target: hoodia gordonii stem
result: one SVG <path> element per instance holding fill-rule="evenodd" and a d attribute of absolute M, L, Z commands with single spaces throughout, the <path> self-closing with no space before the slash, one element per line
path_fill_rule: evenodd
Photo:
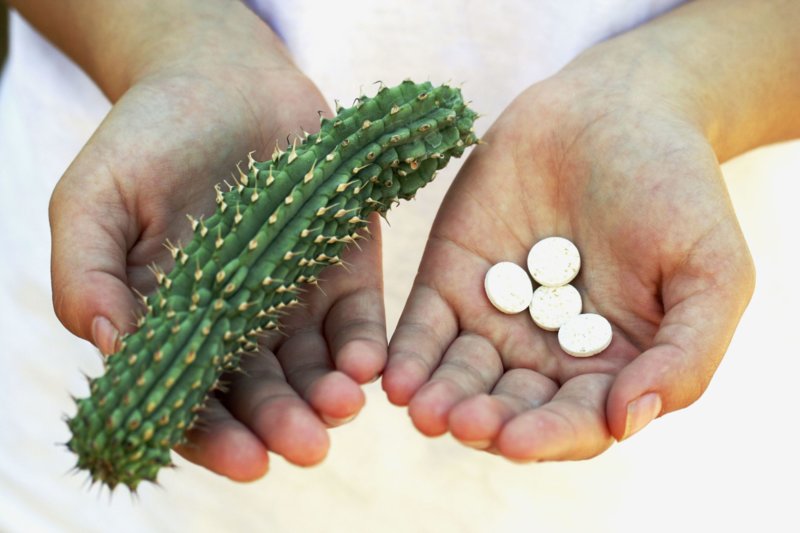
<path fill-rule="evenodd" d="M 255 350 L 259 333 L 276 328 L 286 308 L 298 303 L 298 289 L 304 284 L 315 283 L 322 268 L 341 263 L 342 249 L 355 240 L 372 212 L 385 213 L 397 199 L 409 199 L 454 157 L 461 157 L 466 147 L 477 142 L 472 123 L 477 115 L 466 106 L 458 88 L 406 81 L 393 88 L 381 88 L 374 97 L 360 97 L 352 108 L 338 109 L 336 118 L 322 120 L 321 130 L 264 163 L 250 160 L 247 172 L 240 171 L 237 186 L 226 192 L 216 187 L 217 210 L 208 220 L 190 218 L 195 236 L 184 249 L 169 245 L 176 263 L 169 275 L 154 267 L 159 286 L 155 293 L 144 299 L 147 310 L 136 332 L 123 337 L 119 351 L 108 358 L 105 375 L 90 381 L 91 397 L 77 400 L 77 414 L 67 422 L 73 435 L 67 447 L 78 455 L 77 468 L 89 471 L 91 478 L 112 488 L 122 483 L 134 491 L 141 480 L 154 481 L 160 468 L 171 465 L 170 449 L 182 442 L 223 373 L 238 368 L 241 354 Z"/>

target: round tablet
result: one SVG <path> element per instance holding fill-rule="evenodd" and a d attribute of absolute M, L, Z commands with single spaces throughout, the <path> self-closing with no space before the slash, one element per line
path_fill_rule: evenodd
<path fill-rule="evenodd" d="M 612 339 L 612 329 L 608 320 L 598 314 L 586 313 L 572 318 L 561 327 L 558 333 L 559 344 L 566 353 L 576 357 L 588 357 L 600 353 L 608 347 Z"/>
<path fill-rule="evenodd" d="M 574 279 L 580 268 L 580 257 L 577 247 L 570 241 L 561 237 L 550 237 L 541 240 L 534 245 L 528 254 L 527 263 L 531 276 L 541 285 L 551 287 L 566 285 Z"/>
<path fill-rule="evenodd" d="M 540 328 L 550 331 L 555 331 L 572 318 L 580 314 L 582 309 L 582 301 L 579 291 L 570 284 L 558 287 L 550 287 L 540 286 L 534 291 L 529 310 L 534 321 Z"/>
<path fill-rule="evenodd" d="M 488 299 L 496 308 L 504 313 L 511 314 L 519 313 L 528 307 L 532 299 L 533 289 L 531 279 L 522 267 L 510 262 L 501 262 L 491 267 L 485 275 L 485 289 Z"/>

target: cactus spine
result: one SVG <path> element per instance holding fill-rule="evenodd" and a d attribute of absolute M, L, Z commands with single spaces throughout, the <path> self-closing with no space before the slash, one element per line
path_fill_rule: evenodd
<path fill-rule="evenodd" d="M 195 235 L 184 249 L 169 245 L 176 264 L 169 274 L 154 266 L 159 288 L 145 300 L 147 311 L 135 333 L 123 337 L 119 351 L 108 358 L 105 375 L 90 381 L 91 397 L 77 400 L 77 414 L 67 421 L 73 436 L 66 446 L 78 456 L 77 467 L 112 488 L 122 483 L 134 491 L 141 480 L 154 481 L 160 468 L 171 465 L 170 449 L 185 440 L 185 431 L 193 425 L 207 395 L 217 386 L 222 373 L 238 368 L 240 355 L 256 349 L 258 334 L 277 327 L 282 310 L 298 302 L 298 288 L 305 283 L 314 283 L 324 266 L 340 264 L 343 248 L 357 238 L 371 212 L 385 213 L 398 198 L 409 199 L 455 156 L 460 157 L 466 147 L 477 142 L 472 126 L 476 114 L 466 107 L 457 88 L 406 81 L 393 88 L 382 87 L 374 97 L 357 99 L 353 107 L 337 110 L 337 117 L 322 120 L 320 131 L 263 163 L 250 159 L 247 172 L 240 171 L 237 186 L 226 192 L 216 187 L 217 211 L 207 220 L 190 218 Z"/>

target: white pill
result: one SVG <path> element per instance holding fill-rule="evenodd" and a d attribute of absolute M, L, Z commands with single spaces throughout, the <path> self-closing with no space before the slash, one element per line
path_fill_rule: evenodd
<path fill-rule="evenodd" d="M 612 329 L 608 320 L 598 314 L 586 313 L 572 318 L 561 327 L 558 333 L 559 344 L 566 353 L 576 357 L 588 357 L 600 353 L 608 347 L 612 339 Z"/>
<path fill-rule="evenodd" d="M 570 319 L 580 314 L 582 310 L 582 301 L 579 291 L 571 285 L 565 285 L 560 287 L 550 287 L 540 286 L 534 291 L 529 310 L 534 321 L 540 328 L 550 331 L 556 331 Z"/>
<path fill-rule="evenodd" d="M 532 299 L 533 289 L 531 279 L 522 267 L 510 262 L 501 262 L 491 267 L 485 275 L 485 291 L 490 301 L 496 308 L 504 313 L 511 314 L 519 313 L 528 307 Z"/>
<path fill-rule="evenodd" d="M 533 246 L 528 255 L 527 262 L 528 268 L 533 278 L 542 285 L 550 287 L 555 287 L 568 284 L 575 278 L 580 268 L 580 255 L 575 245 L 570 241 L 561 237 L 550 237 L 539 241 Z"/>

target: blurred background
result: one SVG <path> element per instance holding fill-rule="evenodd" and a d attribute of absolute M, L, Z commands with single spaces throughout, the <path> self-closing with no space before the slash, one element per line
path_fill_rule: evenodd
<path fill-rule="evenodd" d="M 137 498 L 87 489 L 82 476 L 69 474 L 73 456 L 55 444 L 69 438 L 60 416 L 74 409 L 68 394 L 84 395 L 86 387 L 80 372 L 100 373 L 98 352 L 63 329 L 51 311 L 48 278 L 47 182 L 58 178 L 106 112 L 94 106 L 98 91 L 63 57 L 0 92 L 0 199 L 0 209 L 22 219 L 36 239 L 26 241 L 0 227 L 0 476 L 0 532 L 270 531 L 503 532 L 638 532 L 754 530 L 774 532 L 800 532 L 797 503 L 800 469 L 797 390 L 800 371 L 800 290 L 795 273 L 800 259 L 800 208 L 800 143 L 787 143 L 759 149 L 723 165 L 730 193 L 756 262 L 758 279 L 754 298 L 708 391 L 692 408 L 660 418 L 635 437 L 586 462 L 519 465 L 465 448 L 449 437 L 429 439 L 416 432 L 404 410 L 389 405 L 378 383 L 367 386 L 368 403 L 356 421 L 331 431 L 332 447 L 326 462 L 305 470 L 272 455 L 270 473 L 258 483 L 236 484 L 176 458 L 179 468 L 161 473 L 161 486 L 143 485 Z M 391 62 L 371 53 L 370 41 L 382 28 L 352 35 L 352 47 L 297 46 L 296 60 L 328 97 L 346 101 L 377 79 L 391 85 L 405 78 L 465 81 L 464 93 L 483 114 L 479 134 L 530 81 L 554 72 L 571 54 L 540 61 L 537 72 L 515 70 L 526 49 L 501 54 L 481 37 L 509 31 L 489 7 L 462 22 L 470 39 L 440 33 L 435 21 L 414 20 L 399 12 L 390 23 L 416 29 L 382 42 L 386 50 L 405 51 L 413 42 L 438 39 L 437 56 L 398 52 Z M 392 212 L 384 229 L 387 317 L 391 335 L 411 285 L 434 214 L 460 163 L 456 161 L 415 199 Z M 335 6 L 317 7 L 313 18 L 298 5 L 296 31 L 285 36 L 291 45 L 312 35 L 318 44 L 334 38 L 336 26 L 346 19 Z M 45 42 L 12 55 L 21 64 L 57 55 Z M 52 111 L 51 120 L 31 123 L 22 111 L 27 107 Z M 16 19 L 11 41 L 32 30 Z M 22 181 L 19 176 L 48 176 L 39 183 Z M 364 27 L 369 21 L 347 20 L 352 27 Z M 48 148 L 31 156 L 30 145 Z M 41 86 L 59 89 L 45 93 L 34 89 Z"/>

